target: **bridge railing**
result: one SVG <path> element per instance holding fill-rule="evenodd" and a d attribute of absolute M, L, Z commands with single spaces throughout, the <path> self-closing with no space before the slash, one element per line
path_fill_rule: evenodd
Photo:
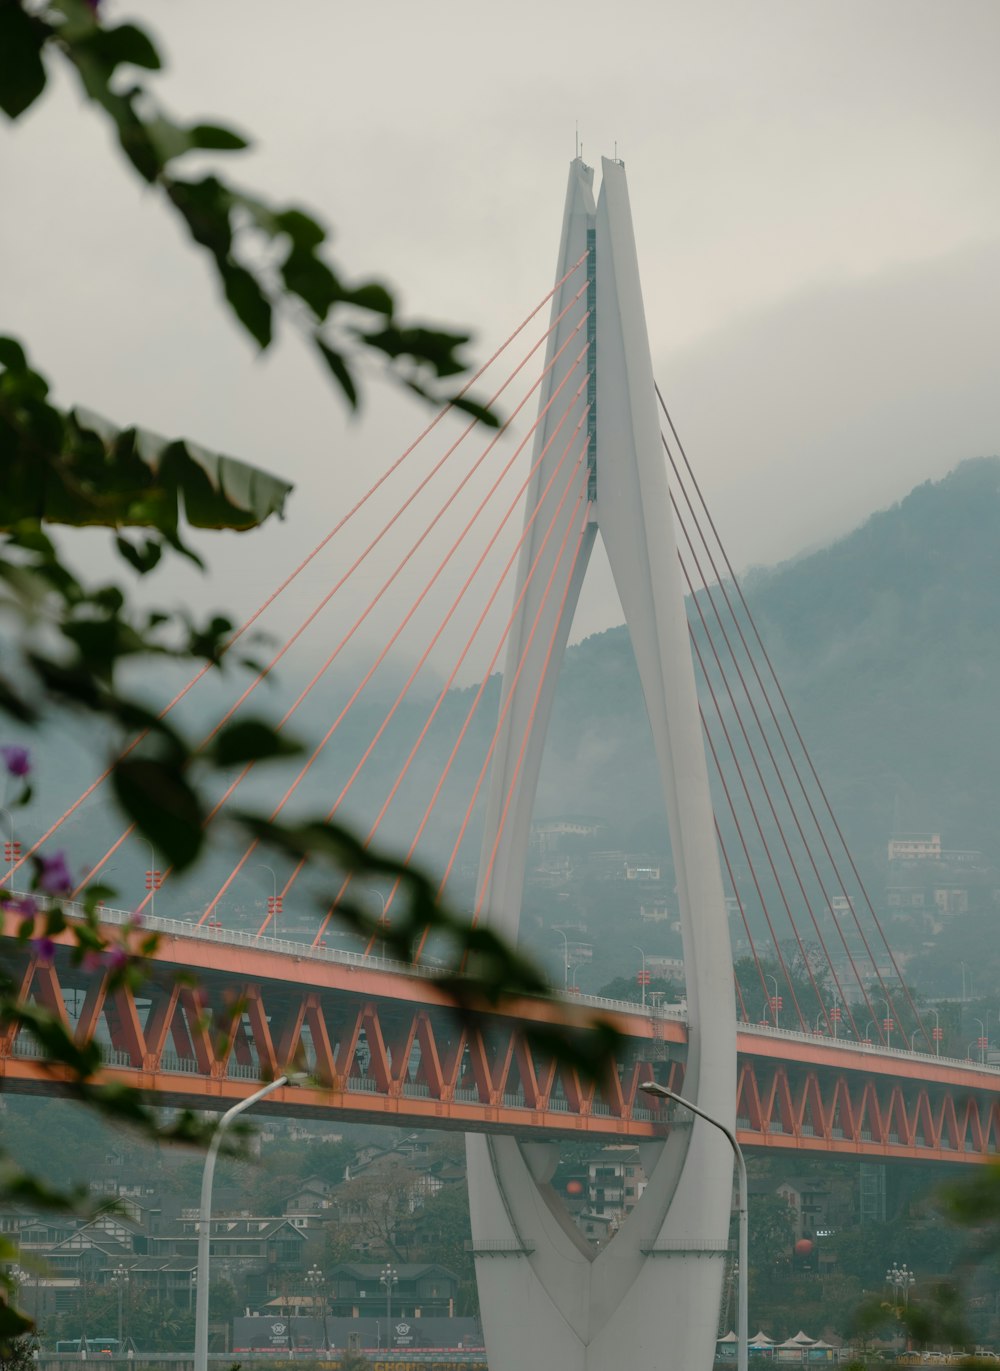
<path fill-rule="evenodd" d="M 300 958 L 305 957 L 338 964 L 381 970 L 407 977 L 433 980 L 439 973 L 435 966 L 410 963 L 369 954 L 327 947 L 222 927 L 216 924 L 199 924 L 189 919 L 175 919 L 143 914 L 142 928 L 166 935 L 271 951 Z M 1000 1064 L 978 1062 L 910 1048 L 897 1048 L 850 1038 L 838 1038 L 765 1024 L 738 1022 L 738 1032 L 813 1045 L 819 1042 L 828 1048 L 875 1056 L 926 1062 L 929 1057 L 959 1069 L 1000 1075 Z M 553 997 L 575 1005 L 584 1005 L 606 1013 L 621 1013 L 653 1019 L 668 1019 L 687 1023 L 687 1005 L 639 1005 L 629 1001 L 605 999 L 598 996 L 553 992 Z M 132 911 L 102 906 L 98 910 L 101 921 L 109 925 L 128 926 L 134 918 Z M 83 918 L 84 912 L 81 903 L 65 900 L 61 906 L 68 917 Z M 49 904 L 46 898 L 35 896 L 36 903 L 43 909 Z"/>

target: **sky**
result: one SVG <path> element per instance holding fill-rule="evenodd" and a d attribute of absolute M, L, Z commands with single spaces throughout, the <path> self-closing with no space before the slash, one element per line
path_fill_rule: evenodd
<path fill-rule="evenodd" d="M 386 276 L 412 313 L 471 327 L 484 356 L 552 285 L 568 165 L 580 138 L 587 162 L 617 153 L 627 166 L 654 367 L 735 565 L 772 564 L 827 541 L 966 458 L 1000 452 L 996 324 L 1000 314 L 1000 91 L 994 72 L 1000 25 L 997 0 L 785 0 L 547 4 L 385 0 L 376 5 L 222 0 L 133 5 L 104 0 L 105 21 L 138 20 L 157 36 L 169 66 L 156 88 L 174 115 L 227 121 L 251 137 L 254 150 L 226 163 L 240 185 L 312 207 L 336 232 L 334 251 L 346 272 Z M 249 539 L 215 539 L 208 587 L 183 569 L 166 573 L 166 596 L 248 612 L 426 421 L 426 411 L 373 378 L 361 417 L 354 420 L 293 337 L 284 337 L 263 360 L 217 304 L 214 281 L 161 202 L 130 175 L 98 113 L 61 77 L 31 114 L 0 130 L 0 291 L 4 329 L 20 335 L 61 399 L 166 433 L 181 433 L 284 474 L 297 485 L 286 522 Z M 607 571 L 597 565 L 573 630 L 577 637 L 621 621 Z"/>

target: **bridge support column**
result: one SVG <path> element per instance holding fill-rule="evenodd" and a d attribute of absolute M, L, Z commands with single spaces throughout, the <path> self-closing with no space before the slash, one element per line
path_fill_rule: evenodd
<path fill-rule="evenodd" d="M 509 937 L 517 936 L 531 815 L 556 678 L 595 534 L 603 538 L 630 631 L 664 790 L 680 907 L 690 1024 L 684 1092 L 705 1111 L 731 1127 L 735 1125 L 736 1047 L 731 955 L 722 884 L 623 164 L 605 159 L 599 203 L 592 198 L 593 172 L 578 159 L 571 165 L 557 280 L 588 252 L 592 386 L 577 403 L 590 426 L 592 473 L 587 524 L 564 600 L 543 600 L 549 554 L 530 582 L 509 640 L 508 663 L 521 660 L 529 626 L 538 617 L 495 755 L 485 828 L 479 899 L 485 917 Z M 597 1249 L 585 1240 L 550 1185 L 558 1151 L 502 1138 L 468 1138 L 469 1186 L 477 1277 L 491 1371 L 654 1371 L 709 1371 L 713 1360 L 731 1206 L 732 1154 L 723 1135 L 697 1118 L 646 1150 L 647 1189 L 610 1243 Z M 537 471 L 527 505 L 532 509 L 552 470 L 547 458 Z M 554 319 L 579 289 L 579 280 L 567 282 L 553 302 Z M 522 551 L 518 593 L 538 549 L 533 538 Z M 550 359 L 578 318 L 569 315 L 550 343 Z M 555 369 L 539 402 L 543 405 L 565 373 Z M 537 437 L 536 458 L 548 438 L 545 426 Z M 512 689 L 507 672 L 502 707 Z"/>

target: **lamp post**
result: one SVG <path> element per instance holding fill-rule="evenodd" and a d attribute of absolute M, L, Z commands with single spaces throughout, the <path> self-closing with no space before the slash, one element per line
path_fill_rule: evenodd
<path fill-rule="evenodd" d="M 323 1273 L 315 1263 L 306 1272 L 305 1281 L 311 1292 L 311 1297 L 313 1316 L 316 1317 L 317 1302 L 320 1306 L 320 1318 L 325 1315 L 322 1298 L 319 1293 L 324 1279 Z M 325 1318 L 324 1317 L 324 1347 L 326 1343 Z"/>
<path fill-rule="evenodd" d="M 123 1302 L 125 1288 L 128 1284 L 130 1279 L 128 1270 L 123 1264 L 119 1264 L 114 1270 L 111 1277 L 112 1282 L 117 1288 L 118 1302 L 118 1349 L 120 1355 L 123 1345 Z"/>
<path fill-rule="evenodd" d="M 646 990 L 649 978 L 646 969 L 646 957 L 643 949 L 637 945 L 632 945 L 633 950 L 639 951 L 641 959 L 641 969 L 638 977 L 641 989 L 641 1004 L 644 1009 L 646 1005 Z"/>
<path fill-rule="evenodd" d="M 222 1115 L 215 1129 L 206 1154 L 201 1189 L 198 1226 L 197 1266 L 195 1325 L 194 1371 L 208 1371 L 208 1338 L 210 1259 L 210 1234 L 212 1189 L 216 1159 L 226 1131 L 235 1118 L 284 1085 L 299 1084 L 307 1078 L 302 1072 L 292 1076 L 282 1075 L 233 1106 Z"/>
<path fill-rule="evenodd" d="M 893 1291 L 897 1301 L 901 1294 L 904 1307 L 908 1307 L 909 1293 L 916 1280 L 914 1273 L 904 1263 L 901 1267 L 895 1264 L 887 1270 L 885 1279 Z"/>
<path fill-rule="evenodd" d="M 147 838 L 145 841 L 150 853 L 150 865 L 145 874 L 145 888 L 149 896 L 150 906 L 150 915 L 155 917 L 155 893 L 162 883 L 162 872 L 155 867 L 155 851 L 153 845 Z"/>
<path fill-rule="evenodd" d="M 782 1007 L 782 998 L 778 992 L 778 984 L 777 977 L 769 973 L 765 973 L 765 979 L 770 980 L 774 986 L 774 995 L 770 1002 L 770 1007 L 772 1012 L 774 1025 L 776 1028 L 780 1026 L 779 1014 Z"/>
<path fill-rule="evenodd" d="M 983 1021 L 973 1015 L 973 1021 L 979 1025 L 980 1034 L 976 1044 L 979 1050 L 981 1063 L 985 1063 L 986 1056 L 987 1036 L 985 1027 Z"/>
<path fill-rule="evenodd" d="M 884 1020 L 882 1026 L 885 1033 L 885 1044 L 887 1048 L 891 1048 L 891 1037 L 892 1031 L 895 1025 L 891 1013 L 889 1004 L 887 999 L 882 999 L 885 1008 L 886 1016 Z"/>
<path fill-rule="evenodd" d="M 16 838 L 14 818 L 10 810 L 4 807 L 0 807 L 0 813 L 6 816 L 8 822 L 10 835 L 9 840 L 4 842 L 3 847 L 4 860 L 8 868 L 9 889 L 13 892 L 14 880 L 14 865 L 20 858 L 20 851 L 21 845 Z"/>
<path fill-rule="evenodd" d="M 272 896 L 268 898 L 267 907 L 268 919 L 273 923 L 271 936 L 278 937 L 278 915 L 283 911 L 283 897 L 278 896 L 277 887 L 277 879 L 273 868 L 266 864 L 256 863 L 256 868 L 266 870 L 272 877 Z"/>
<path fill-rule="evenodd" d="M 378 890 L 372 887 L 371 892 L 380 900 L 381 911 L 378 923 L 380 928 L 384 933 L 386 926 L 386 897 Z M 383 936 L 382 945 L 382 958 L 385 959 L 385 941 Z"/>
<path fill-rule="evenodd" d="M 386 1290 L 387 1330 L 387 1349 L 391 1351 L 394 1343 L 392 1324 L 392 1289 L 398 1282 L 398 1274 L 391 1264 L 387 1263 L 380 1273 L 379 1282 L 384 1285 Z"/>
<path fill-rule="evenodd" d="M 554 928 L 553 931 L 558 933 L 562 937 L 564 946 L 564 989 L 567 987 L 569 978 L 569 962 L 568 941 L 566 933 L 562 929 Z"/>
<path fill-rule="evenodd" d="M 936 1056 L 940 1056 L 940 1044 L 942 1039 L 943 1033 L 940 1027 L 939 1018 L 939 1012 L 936 1008 L 931 1007 L 930 1012 L 934 1014 L 935 1020 L 935 1026 L 932 1032 L 932 1036 Z"/>
<path fill-rule="evenodd" d="M 748 1371 L 748 1219 L 747 1174 L 743 1154 L 733 1131 L 693 1103 L 657 1082 L 646 1082 L 640 1087 L 644 1092 L 671 1100 L 687 1109 L 723 1133 L 732 1148 L 736 1162 L 738 1179 L 738 1296 L 737 1329 L 737 1371 Z"/>

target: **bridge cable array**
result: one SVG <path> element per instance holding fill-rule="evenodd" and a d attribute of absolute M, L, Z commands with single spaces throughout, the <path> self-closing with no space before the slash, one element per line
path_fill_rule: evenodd
<path fill-rule="evenodd" d="M 904 1034 L 896 997 L 910 1010 L 911 1038 L 920 1034 L 930 1048 L 932 1042 L 904 979 L 789 704 L 659 388 L 656 394 L 670 433 L 660 435 L 680 498 L 671 497 L 681 540 L 678 553 L 689 592 L 689 629 L 701 684 L 703 727 L 727 814 L 770 937 L 769 945 L 803 1031 L 813 1032 L 820 1019 L 831 1034 L 843 1014 L 854 1037 L 864 1040 L 873 1026 L 879 1041 L 889 1042 L 893 1028 Z M 724 867 L 742 921 L 771 1024 L 778 1025 L 778 989 L 773 996 L 751 928 L 722 825 L 716 823 Z M 790 926 L 800 971 L 798 989 L 763 889 L 768 875 Z M 839 971 L 819 919 L 824 911 L 844 954 Z M 804 943 L 792 905 L 806 913 L 821 956 Z M 798 997 L 805 978 L 816 1004 L 815 1019 L 805 1013 Z M 862 1035 L 849 996 L 855 995 L 871 1017 Z M 851 922 L 864 954 L 862 966 L 844 925 Z M 880 1018 L 870 996 L 874 984 L 887 1011 Z M 834 1000 L 818 983 L 825 971 L 832 982 Z M 890 969 L 883 969 L 875 946 L 882 948 Z M 858 905 L 866 911 L 871 932 L 866 930 Z M 749 1019 L 741 989 L 741 1012 Z M 766 829 L 761 804 L 771 820 Z"/>
<path fill-rule="evenodd" d="M 390 631 L 378 626 L 373 657 L 269 809 L 272 822 L 293 811 L 308 785 L 324 794 L 328 821 L 350 800 L 369 816 L 363 827 L 366 848 L 389 823 L 391 844 L 440 868 L 439 897 L 451 886 L 482 807 L 484 786 L 529 655 L 549 668 L 593 506 L 587 470 L 592 457 L 587 253 L 522 320 L 462 391 L 507 367 L 501 379 L 488 382 L 491 406 L 511 404 L 499 429 L 479 450 L 475 420 L 449 431 L 457 416 L 444 407 L 227 641 L 229 651 L 306 571 L 378 494 L 393 506 L 362 534 L 360 547 L 245 684 L 198 744 L 204 751 L 310 630 L 329 634 L 324 616 L 346 606 L 347 624 L 274 726 L 283 731 L 338 663 L 338 676 L 356 669 L 346 659 L 402 589 L 406 602 Z M 819 778 L 659 389 L 666 430 L 660 435 L 672 473 L 673 505 L 703 726 L 718 797 L 716 829 L 724 873 L 744 930 L 755 980 L 765 999 L 764 1021 L 779 1027 L 783 987 L 800 1030 L 837 1035 L 840 1021 L 853 1038 L 888 1041 L 904 1007 L 912 1027 L 931 1044 Z M 392 690 L 363 746 L 341 726 L 372 696 L 372 683 L 406 633 L 422 635 L 401 685 Z M 529 590 L 536 608 L 518 649 L 495 723 L 480 718 L 498 664 Z M 539 683 L 527 715 L 478 891 L 488 890 L 540 700 Z M 257 839 L 244 844 L 202 908 L 197 923 L 213 922 L 259 846 Z M 307 866 L 303 858 L 284 875 L 256 932 L 265 934 Z M 47 842 L 112 773 L 108 766 L 28 850 L 15 869 Z M 257 768 L 249 762 L 225 783 L 204 820 L 213 823 Z M 407 548 L 359 601 L 358 577 L 400 540 Z M 348 895 L 354 873 L 345 871 L 311 941 L 319 946 Z M 128 824 L 82 877 L 74 896 L 92 882 L 136 831 Z M 546 459 L 549 473 L 515 541 L 512 522 Z M 523 572 L 520 596 L 504 618 L 501 597 L 519 563 Z M 435 613 L 432 594 L 442 590 L 447 581 L 460 583 L 427 631 L 420 617 Z M 751 983 L 737 974 L 735 991 L 742 1020 L 750 1022 Z M 207 675 L 201 668 L 159 713 L 165 718 Z M 566 285 L 565 305 L 545 328 L 537 316 Z M 436 672 L 430 705 L 412 708 L 419 683 Z M 389 923 L 401 883 L 397 879 L 381 898 L 383 924 Z M 463 711 L 455 691 L 470 670 L 478 681 Z M 524 412 L 547 381 L 547 398 L 529 425 Z M 420 716 L 413 742 L 400 746 L 398 727 Z M 768 936 L 763 948 L 753 933 L 757 909 Z M 427 931 L 413 948 L 416 961 L 429 955 Z M 442 729 L 457 725 L 443 764 Z M 144 731 L 118 753 L 123 759 L 142 744 Z M 481 892 L 470 904 L 474 922 L 483 914 Z M 156 891 L 175 874 L 169 866 L 157 876 Z M 543 621 L 550 624 L 548 642 L 536 642 Z M 875 989 L 886 1010 L 881 1019 L 872 1000 Z M 392 478 L 409 483 L 394 497 Z M 323 757 L 336 738 L 341 753 Z M 137 909 L 152 904 L 151 887 Z M 421 751 L 434 736 L 433 757 Z M 863 1034 L 860 1011 L 871 1017 Z"/>

